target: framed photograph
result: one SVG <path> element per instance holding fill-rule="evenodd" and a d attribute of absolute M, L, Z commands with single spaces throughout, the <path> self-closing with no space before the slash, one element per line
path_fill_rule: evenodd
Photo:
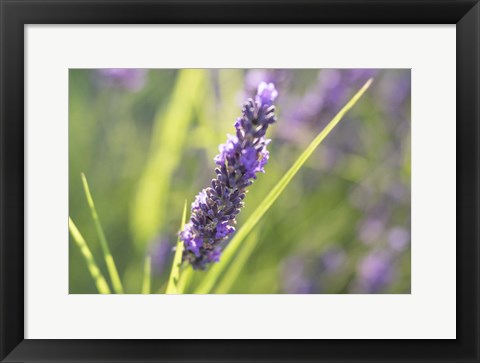
<path fill-rule="evenodd" d="M 1 231 L 0 358 L 2 362 L 187 361 L 480 362 L 479 332 L 478 147 L 480 67 L 480 6 L 478 1 L 345 1 L 220 2 L 116 1 L 1 1 L 1 57 Z"/>

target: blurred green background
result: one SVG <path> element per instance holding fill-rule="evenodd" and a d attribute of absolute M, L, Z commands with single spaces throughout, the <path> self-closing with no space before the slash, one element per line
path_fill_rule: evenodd
<path fill-rule="evenodd" d="M 315 136 L 371 76 L 374 81 L 367 93 L 320 146 L 257 226 L 250 237 L 259 239 L 255 248 L 229 292 L 237 293 L 410 293 L 410 100 L 411 70 L 395 69 L 249 70 L 71 69 L 69 75 L 69 213 L 87 242 L 102 272 L 107 275 L 99 242 L 82 187 L 81 172 L 87 176 L 97 211 L 126 292 L 141 293 L 144 257 L 150 254 L 152 261 L 152 291 L 160 293 L 164 291 L 172 261 L 184 201 L 191 203 L 198 192 L 208 185 L 215 175 L 213 158 L 218 152 L 218 145 L 225 142 L 227 133 L 234 134 L 233 122 L 239 116 L 244 99 L 255 96 L 256 87 L 261 81 L 274 82 L 280 94 L 276 102 L 278 122 L 268 130 L 270 158 L 265 171 L 249 189 L 244 208 L 238 219 L 238 228 Z M 70 236 L 69 261 L 69 293 L 97 293 L 82 256 Z M 192 284 L 198 283 L 205 272 L 196 272 Z"/>

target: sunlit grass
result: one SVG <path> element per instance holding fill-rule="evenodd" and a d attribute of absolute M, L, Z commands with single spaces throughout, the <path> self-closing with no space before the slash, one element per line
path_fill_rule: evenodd
<path fill-rule="evenodd" d="M 144 274 L 141 293 L 144 294 L 150 294 L 151 290 L 151 256 L 147 255 L 144 262 Z"/>
<path fill-rule="evenodd" d="M 90 274 L 94 281 L 95 285 L 97 289 L 100 294 L 109 294 L 111 293 L 107 283 L 90 250 L 85 240 L 81 234 L 71 218 L 69 218 L 69 229 L 73 239 L 80 251 L 87 265 L 88 270 Z"/>
<path fill-rule="evenodd" d="M 223 278 L 220 278 L 220 282 L 214 292 L 218 294 L 224 294 L 229 292 L 239 276 L 240 276 L 241 272 L 258 243 L 258 234 L 255 229 L 245 240 L 238 253 L 233 260 L 231 264 L 224 274 Z"/>
<path fill-rule="evenodd" d="M 82 172 L 82 181 L 86 198 L 88 203 L 98 236 L 105 261 L 111 280 L 114 291 L 118 294 L 123 294 L 124 292 L 123 286 L 121 281 L 117 270 L 116 265 L 112 256 L 102 227 L 96 210 L 86 177 Z"/>
<path fill-rule="evenodd" d="M 204 86 L 207 71 L 190 69 L 180 71 L 166 110 L 161 109 L 155 117 L 150 155 L 145 169 L 139 180 L 131 211 L 131 226 L 136 248 L 143 253 L 147 243 L 159 233 L 165 225 L 167 202 L 171 187 L 172 177 L 180 162 L 184 146 L 188 136 L 187 130 L 193 119 L 197 103 L 203 98 Z"/>
<path fill-rule="evenodd" d="M 183 292 L 179 285 L 180 272 L 182 261 L 182 256 L 184 248 L 183 243 L 179 237 L 176 245 L 176 249 L 174 258 L 166 290 L 166 294 L 179 294 Z M 182 220 L 180 228 L 181 231 L 184 226 L 186 221 L 187 205 L 187 201 L 185 201 L 182 216 Z"/>
<path fill-rule="evenodd" d="M 178 291 L 182 292 L 183 293 L 187 293 L 187 289 L 189 288 L 190 284 L 193 274 L 194 270 L 189 265 L 185 265 L 183 270 L 181 270 L 181 273 L 179 278 L 178 287 Z"/>

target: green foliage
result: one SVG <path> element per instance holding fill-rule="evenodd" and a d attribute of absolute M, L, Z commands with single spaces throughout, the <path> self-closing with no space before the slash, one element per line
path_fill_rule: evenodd
<path fill-rule="evenodd" d="M 92 196 L 91 195 L 87 180 L 84 174 L 81 175 L 85 194 L 91 213 L 93 219 L 104 257 L 105 262 L 110 276 L 114 291 L 118 294 L 123 294 L 124 292 L 122 284 L 113 258 L 110 252 L 106 238 L 97 213 Z"/>
<path fill-rule="evenodd" d="M 184 248 L 182 241 L 178 237 L 177 241 L 175 254 L 166 291 L 167 294 L 181 294 L 183 286 L 179 286 L 180 271 L 182 263 L 182 256 Z M 179 230 L 182 230 L 184 226 L 186 221 L 187 205 L 187 201 L 185 201 L 182 216 L 182 221 Z"/>
<path fill-rule="evenodd" d="M 96 263 L 94 258 L 86 242 L 81 234 L 75 225 L 71 218 L 69 218 L 69 229 L 73 239 L 80 250 L 85 261 L 89 272 L 94 281 L 98 291 L 101 294 L 110 294 L 110 289 L 104 277 Z"/>
<path fill-rule="evenodd" d="M 143 251 L 150 240 L 157 235 L 164 225 L 167 208 L 167 201 L 172 183 L 172 177 L 179 165 L 188 135 L 187 130 L 194 117 L 194 111 L 204 91 L 205 72 L 197 70 L 181 70 L 179 74 L 176 83 L 166 110 L 160 110 L 155 117 L 152 133 L 151 149 L 148 161 L 143 173 L 139 180 L 136 195 L 133 201 L 131 219 L 131 224 L 134 240 L 138 250 Z"/>
<path fill-rule="evenodd" d="M 224 274 L 214 292 L 218 294 L 224 294 L 230 292 L 231 289 L 240 275 L 243 269 L 249 258 L 252 254 L 259 241 L 258 239 L 258 235 L 255 230 L 245 239 L 245 240 L 240 248 L 240 250 Z"/>
<path fill-rule="evenodd" d="M 151 292 L 151 258 L 148 254 L 145 259 L 144 268 L 144 276 L 142 284 L 142 289 L 141 293 L 144 294 L 150 294 Z"/>

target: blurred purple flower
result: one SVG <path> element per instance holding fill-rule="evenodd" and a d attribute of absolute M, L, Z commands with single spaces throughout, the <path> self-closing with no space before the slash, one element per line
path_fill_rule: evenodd
<path fill-rule="evenodd" d="M 388 238 L 389 244 L 392 249 L 398 252 L 404 251 L 407 246 L 408 246 L 410 239 L 410 232 L 406 229 L 402 227 L 394 227 L 389 231 Z"/>
<path fill-rule="evenodd" d="M 331 274 L 336 272 L 346 261 L 346 257 L 345 252 L 341 249 L 337 247 L 330 247 L 320 256 L 320 260 L 322 268 L 322 272 L 326 274 Z"/>
<path fill-rule="evenodd" d="M 304 261 L 305 260 L 298 256 L 292 256 L 285 261 L 283 266 L 282 273 L 282 288 L 285 293 L 292 294 L 308 294 L 314 292 L 314 284 L 309 278 L 305 268 Z"/>
<path fill-rule="evenodd" d="M 310 89 L 301 101 L 294 105 L 293 109 L 285 111 L 287 115 L 286 119 L 293 122 L 302 123 L 319 122 L 320 117 L 327 120 L 334 116 L 347 101 L 350 96 L 356 91 L 359 86 L 375 75 L 378 71 L 374 69 L 324 69 L 319 72 L 318 80 L 314 87 Z"/>
<path fill-rule="evenodd" d="M 363 259 L 358 266 L 357 271 L 358 277 L 357 286 L 362 293 L 379 293 L 389 285 L 393 281 L 394 275 L 393 257 L 387 250 L 374 250 L 365 257 Z"/>
<path fill-rule="evenodd" d="M 388 196 L 392 198 L 394 202 L 399 203 L 409 203 L 410 201 L 410 193 L 409 186 L 399 181 L 397 182 L 392 184 L 387 191 Z"/>
<path fill-rule="evenodd" d="M 315 133 L 325 126 L 328 121 L 342 108 L 349 99 L 370 77 L 375 75 L 378 71 L 374 69 L 323 69 L 318 72 L 317 79 L 311 87 L 306 91 L 302 97 L 294 96 L 283 100 L 282 105 L 282 118 L 288 121 L 282 126 L 277 129 L 278 135 L 286 140 L 296 143 L 302 143 L 310 139 L 312 131 Z M 336 159 L 338 160 L 342 157 L 338 144 L 347 149 L 355 148 L 357 136 L 356 127 L 351 126 L 346 128 L 343 134 L 350 132 L 355 133 L 353 138 L 348 135 L 344 135 L 349 140 L 337 142 L 335 149 Z"/>
<path fill-rule="evenodd" d="M 367 218 L 361 225 L 359 231 L 359 238 L 364 244 L 369 245 L 377 241 L 380 237 L 384 231 L 385 227 L 385 221 L 380 218 Z"/>
<path fill-rule="evenodd" d="M 364 217 L 359 226 L 359 238 L 364 244 L 369 245 L 376 243 L 384 234 L 391 215 L 391 206 L 384 197 L 380 201 L 373 205 L 370 205 L 364 209 Z"/>
<path fill-rule="evenodd" d="M 393 115 L 399 112 L 404 112 L 399 110 L 402 105 L 409 100 L 411 92 L 411 70 L 401 69 L 403 70 L 391 70 L 391 72 L 386 73 L 384 78 L 380 80 L 378 87 L 378 96 L 381 97 L 382 101 L 380 105 L 384 107 L 386 112 Z"/>
<path fill-rule="evenodd" d="M 100 76 L 100 80 L 104 86 L 115 87 L 126 89 L 132 91 L 138 91 L 144 86 L 146 78 L 146 70 L 144 69 L 111 68 L 107 69 L 99 69 L 98 72 Z"/>
<path fill-rule="evenodd" d="M 256 89 L 258 85 L 263 82 L 267 84 L 272 83 L 278 87 L 288 80 L 291 72 L 290 70 L 274 69 L 251 69 L 246 72 L 245 77 L 245 90 L 247 94 L 252 94 Z"/>
<path fill-rule="evenodd" d="M 156 274 L 160 275 L 169 262 L 172 257 L 173 259 L 173 247 L 171 243 L 170 243 L 168 239 L 156 239 L 158 240 L 152 244 L 150 251 L 151 261 L 153 270 Z"/>
<path fill-rule="evenodd" d="M 252 184 L 257 172 L 264 172 L 264 167 L 268 159 L 268 152 L 266 148 L 269 142 L 265 137 L 266 130 L 275 120 L 275 108 L 272 104 L 278 94 L 273 84 L 267 84 L 263 82 L 259 85 L 255 100 L 249 98 L 245 103 L 242 110 L 242 116 L 238 118 L 234 125 L 236 130 L 235 136 L 229 135 L 226 143 L 220 146 L 220 152 L 215 158 L 217 178 L 211 181 L 211 186 L 201 191 L 192 204 L 190 220 L 179 234 L 185 246 L 183 259 L 189 262 L 194 269 L 205 269 L 208 263 L 218 262 L 225 241 L 235 230 L 236 216 L 241 210 L 247 187 Z"/>

